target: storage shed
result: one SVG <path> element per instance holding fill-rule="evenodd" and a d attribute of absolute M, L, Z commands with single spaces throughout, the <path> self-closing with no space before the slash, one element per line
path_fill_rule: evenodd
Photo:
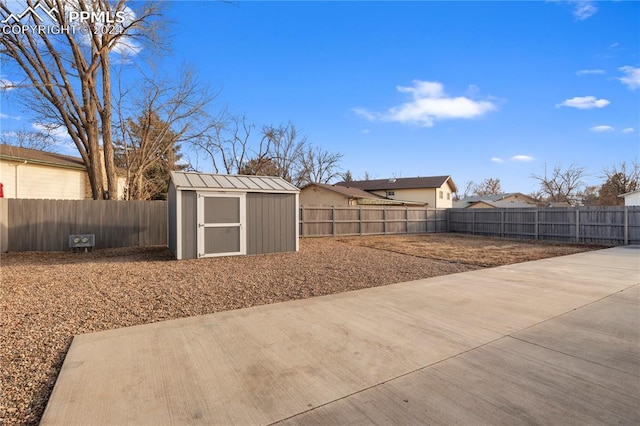
<path fill-rule="evenodd" d="M 278 177 L 224 175 L 181 172 L 171 172 L 168 194 L 168 247 L 177 259 L 298 251 L 299 243 L 299 188 Z"/>

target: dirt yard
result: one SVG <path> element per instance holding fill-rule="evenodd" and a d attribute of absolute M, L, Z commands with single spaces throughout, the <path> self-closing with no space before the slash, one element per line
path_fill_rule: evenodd
<path fill-rule="evenodd" d="M 346 238 L 302 239 L 299 253 L 173 261 L 165 248 L 145 248 L 100 250 L 92 253 L 8 253 L 1 256 L 0 317 L 0 367 L 1 373 L 0 424 L 6 425 L 38 423 L 74 335 L 290 300 L 335 293 L 506 264 L 585 251 L 594 247 L 529 243 L 449 234 Z"/>

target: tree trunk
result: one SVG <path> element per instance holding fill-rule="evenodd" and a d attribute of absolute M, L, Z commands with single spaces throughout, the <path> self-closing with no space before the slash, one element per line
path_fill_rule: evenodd
<path fill-rule="evenodd" d="M 117 180 L 115 168 L 113 143 L 112 142 L 112 123 L 111 90 L 111 83 L 109 57 L 109 51 L 103 49 L 101 52 L 101 68 L 102 74 L 103 104 L 101 113 L 102 129 L 102 136 L 104 156 L 104 160 L 107 184 L 107 198 L 113 200 L 117 199 Z"/>

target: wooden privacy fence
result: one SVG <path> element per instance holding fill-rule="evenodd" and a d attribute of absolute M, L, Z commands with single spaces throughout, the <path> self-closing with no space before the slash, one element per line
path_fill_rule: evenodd
<path fill-rule="evenodd" d="M 135 246 L 167 245 L 167 205 L 165 201 L 110 201 L 74 200 L 0 199 L 0 246 L 3 251 L 60 251 L 69 250 L 68 242 L 70 234 L 95 234 L 95 248 L 107 248 Z"/>
<path fill-rule="evenodd" d="M 374 206 L 360 207 L 304 207 L 300 208 L 300 236 L 308 237 L 399 234 L 446 232 L 456 232 L 492 236 L 614 245 L 640 244 L 640 207 L 527 208 L 515 209 L 434 209 L 411 207 Z M 95 248 L 167 245 L 167 205 L 165 201 L 116 201 L 0 199 L 0 250 L 5 251 L 68 251 L 68 237 L 72 234 L 95 234 Z"/>
<path fill-rule="evenodd" d="M 374 207 L 309 207 L 301 206 L 300 211 L 300 236 L 307 237 L 334 236 L 343 236 L 385 234 L 447 232 L 447 221 L 446 210 L 405 207 L 390 207 L 386 206 Z"/>
<path fill-rule="evenodd" d="M 449 232 L 456 232 L 492 236 L 546 240 L 613 245 L 640 244 L 640 207 L 590 207 L 568 208 L 470 209 L 449 209 L 448 215 Z"/>

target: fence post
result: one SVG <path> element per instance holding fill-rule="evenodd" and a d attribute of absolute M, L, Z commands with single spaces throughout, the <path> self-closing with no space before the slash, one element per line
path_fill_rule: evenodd
<path fill-rule="evenodd" d="M 624 209 L 624 245 L 628 245 L 629 243 L 629 225 L 628 210 L 628 206 L 625 206 Z"/>
<path fill-rule="evenodd" d="M 445 209 L 445 219 L 446 223 L 445 224 L 446 227 L 445 232 L 451 232 L 450 221 L 451 209 L 447 209 L 446 211 Z M 436 224 L 435 229 L 436 227 L 436 232 L 438 232 L 438 219 L 436 215 Z M 427 222 L 428 220 L 428 213 L 427 215 Z M 437 216 L 437 211 L 436 214 Z"/>
<path fill-rule="evenodd" d="M 363 234 L 363 230 L 362 232 L 363 226 L 363 218 L 362 216 L 363 210 L 361 206 L 359 208 L 359 213 L 358 217 L 359 221 L 359 235 L 362 236 Z"/>
<path fill-rule="evenodd" d="M 386 208 L 383 208 L 383 227 L 384 235 L 388 234 L 387 233 L 387 221 Z"/>
<path fill-rule="evenodd" d="M 504 231 L 505 211 L 503 210 L 501 210 L 500 234 L 500 237 L 504 237 Z"/>
<path fill-rule="evenodd" d="M 408 210 L 408 206 L 405 206 L 405 214 L 406 226 L 405 233 L 408 234 L 409 234 L 409 223 Z"/>
<path fill-rule="evenodd" d="M 580 214 L 579 207 L 576 207 L 576 242 L 579 243 L 580 241 L 580 222 L 579 218 Z"/>
<path fill-rule="evenodd" d="M 300 236 L 304 236 L 304 206 L 300 206 L 299 210 L 300 212 L 300 222 L 298 226 L 300 227 Z"/>
<path fill-rule="evenodd" d="M 476 211 L 477 210 L 473 209 L 472 218 L 472 234 L 475 234 L 476 226 L 475 228 L 476 216 Z"/>
<path fill-rule="evenodd" d="M 332 206 L 332 235 L 335 236 L 336 234 L 336 229 L 335 216 L 336 210 L 335 206 Z"/>

